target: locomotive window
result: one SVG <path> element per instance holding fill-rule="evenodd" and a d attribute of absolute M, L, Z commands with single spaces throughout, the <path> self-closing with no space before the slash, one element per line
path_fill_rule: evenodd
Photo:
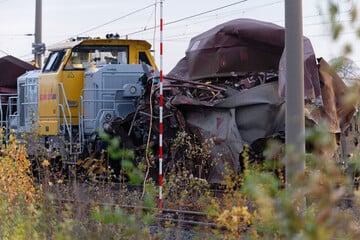
<path fill-rule="evenodd" d="M 139 60 L 140 62 L 138 63 L 144 62 L 149 65 L 151 66 L 151 64 L 145 52 L 139 52 Z"/>
<path fill-rule="evenodd" d="M 127 64 L 128 62 L 128 54 L 127 50 L 119 49 L 121 50 L 114 50 L 103 49 L 99 50 L 96 50 L 92 55 L 92 59 L 96 62 L 101 62 L 109 64 Z"/>
<path fill-rule="evenodd" d="M 50 53 L 50 54 L 47 60 L 43 69 L 43 72 L 56 72 L 58 69 L 61 63 L 65 53 L 64 51 L 57 51 L 59 52 L 54 52 Z"/>
<path fill-rule="evenodd" d="M 67 70 L 82 70 L 84 69 L 84 65 L 86 66 L 89 62 L 90 64 L 90 54 L 86 52 L 72 52 L 72 54 L 65 66 L 64 69 Z"/>
<path fill-rule="evenodd" d="M 129 47 L 125 45 L 123 46 L 100 45 L 81 45 L 74 48 L 73 51 L 72 56 L 79 56 L 82 64 L 87 61 L 88 62 L 99 63 L 120 64 L 127 64 L 129 61 Z M 86 55 L 86 59 L 84 62 L 84 58 L 81 57 L 81 55 Z"/>

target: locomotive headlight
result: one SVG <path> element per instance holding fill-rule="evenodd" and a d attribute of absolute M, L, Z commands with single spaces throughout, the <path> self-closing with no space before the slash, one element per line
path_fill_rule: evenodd
<path fill-rule="evenodd" d="M 105 116 L 105 121 L 110 121 L 112 119 L 112 115 L 109 113 L 108 112 Z"/>
<path fill-rule="evenodd" d="M 131 94 L 135 94 L 137 92 L 137 88 L 135 86 L 131 86 L 129 90 Z"/>
<path fill-rule="evenodd" d="M 142 93 L 141 88 L 142 90 L 142 86 L 139 84 L 124 84 L 123 89 L 123 93 L 121 97 L 133 97 L 140 96 Z"/>

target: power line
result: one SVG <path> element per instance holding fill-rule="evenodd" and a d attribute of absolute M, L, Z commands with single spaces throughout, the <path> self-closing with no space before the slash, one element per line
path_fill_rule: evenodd
<path fill-rule="evenodd" d="M 190 38 L 186 36 L 193 35 L 195 35 L 201 32 L 197 31 L 197 32 L 186 33 L 180 34 L 178 33 L 174 35 L 167 36 L 167 37 L 166 41 L 170 41 L 183 40 Z M 282 1 L 279 1 L 270 3 L 247 8 L 247 9 L 240 11 L 245 11 L 253 9 L 257 9 L 284 2 Z M 310 23 L 305 23 L 302 25 L 306 26 L 310 26 L 327 25 L 332 23 L 329 21 L 322 21 L 324 22 Z M 330 16 L 330 14 L 314 14 L 312 15 L 308 15 L 303 17 L 303 19 L 308 19 L 316 17 L 323 17 Z M 311 35 L 305 35 L 308 37 L 327 37 L 332 35 L 331 31 L 328 33 L 319 34 Z M 238 11 L 233 11 L 221 15 L 224 16 L 224 15 L 229 16 L 235 14 L 239 11 L 237 10 Z M 338 23 L 350 23 L 352 19 L 348 19 L 344 20 L 338 21 Z M 268 21 L 273 23 L 278 22 L 284 22 L 284 20 L 276 19 L 278 20 L 274 20 Z M 350 31 L 345 32 L 342 32 L 342 34 L 349 34 L 356 33 L 356 31 Z M 205 21 L 210 21 L 207 19 L 205 20 L 201 20 L 197 21 L 194 23 L 195 25 Z M 346 11 L 338 12 L 341 14 L 350 12 L 348 10 Z"/>
<path fill-rule="evenodd" d="M 230 4 L 220 7 L 206 11 L 198 13 L 198 14 L 193 15 L 179 19 L 169 22 L 163 24 L 164 26 L 167 25 L 173 24 L 179 22 L 193 18 L 203 15 L 213 12 L 236 5 L 242 3 L 246 2 L 248 0 L 244 0 L 240 1 Z M 158 27 L 157 25 L 150 28 L 145 29 L 137 31 L 131 33 L 125 34 L 127 36 L 132 35 L 146 31 L 151 30 Z"/>
<path fill-rule="evenodd" d="M 10 54 L 0 49 L 0 52 L 4 53 L 6 55 L 10 55 Z M 1 3 L 1 2 L 0 1 L 0 3 Z"/>
<path fill-rule="evenodd" d="M 180 22 L 197 17 L 213 12 L 233 6 L 242 3 L 246 2 L 248 0 L 244 0 L 233 3 L 220 7 L 206 11 L 186 17 L 169 22 L 163 24 L 164 26 Z M 144 10 L 148 8 L 152 7 L 157 4 L 155 3 L 147 6 L 143 8 L 136 10 L 125 15 L 105 23 L 98 25 L 87 30 L 72 36 L 71 38 L 87 33 L 107 25 L 134 14 Z M 246 8 L 241 10 L 242 12 L 262 8 L 281 3 L 284 1 L 282 0 L 280 1 L 276 1 L 259 5 L 251 7 Z M 155 29 L 159 26 L 154 25 L 156 26 L 149 27 L 145 26 L 143 29 L 123 35 L 128 36 L 140 33 L 151 30 Z M 313 15 L 311 16 L 306 16 L 303 18 L 307 18 L 319 16 L 324 16 L 322 15 Z M 318 25 L 316 24 L 305 24 L 308 25 Z M 278 22 L 283 22 L 283 20 L 278 20 Z M 325 24 L 323 23 L 319 23 L 319 25 Z"/>
<path fill-rule="evenodd" d="M 4 37 L 2 36 L 7 37 L 21 37 L 25 36 L 25 37 L 30 35 L 26 34 L 0 34 L 0 37 Z"/>
<path fill-rule="evenodd" d="M 175 23 L 186 20 L 197 17 L 203 15 L 220 10 L 225 9 L 223 8 L 228 8 L 228 7 L 236 5 L 242 3 L 246 2 L 248 0 L 244 0 L 240 1 L 230 4 L 220 7 L 210 10 L 206 11 L 193 15 L 176 20 L 169 22 L 163 25 L 167 25 Z"/>
<path fill-rule="evenodd" d="M 244 1 L 239 1 L 231 4 L 220 7 L 210 10 L 206 11 L 193 15 L 179 19 L 170 22 L 164 23 L 164 26 L 180 22 L 197 17 L 213 12 L 232 6 L 237 4 L 246 2 L 248 0 L 242 0 Z M 281 1 L 274 1 L 269 3 L 265 3 L 260 5 L 250 7 L 240 10 L 238 10 L 234 13 L 227 14 L 227 16 L 229 16 L 233 14 L 235 14 L 239 11 L 244 12 L 252 10 L 258 10 L 259 8 L 263 8 L 278 4 L 283 3 L 283 0 L 279 0 Z M 133 32 L 124 35 L 128 36 L 140 33 L 154 29 L 158 27 L 159 26 L 152 26 L 154 27 L 144 28 L 144 29 Z M 305 16 L 302 18 L 307 19 L 305 18 L 323 17 L 328 15 L 330 14 L 315 14 L 311 15 Z M 330 24 L 328 23 L 323 22 L 321 23 L 312 23 L 304 24 L 304 26 L 319 25 Z M 270 21 L 273 22 L 284 22 L 284 20 L 273 20 L 275 21 Z M 349 12 L 349 10 L 345 11 L 340 12 L 340 14 Z M 351 21 L 344 20 L 340 22 L 349 22 Z M 195 23 L 199 23 L 199 20 L 198 22 Z"/>
<path fill-rule="evenodd" d="M 185 17 L 169 22 L 162 24 L 165 25 L 169 25 L 195 18 L 227 8 L 228 8 L 241 3 L 247 2 L 247 0 L 242 0 L 230 4 L 205 11 L 189 16 Z M 96 26 L 77 34 L 72 37 L 75 37 L 87 33 L 110 24 L 144 10 L 152 7 L 156 5 L 156 1 L 154 5 L 154 3 L 139 9 L 131 12 L 127 14 L 112 20 Z M 235 14 L 240 11 L 245 12 L 252 10 L 257 10 L 260 8 L 268 7 L 269 6 L 278 4 L 284 2 L 277 0 L 267 3 L 263 3 L 259 5 L 243 8 L 240 10 L 233 11 L 235 10 L 228 11 L 227 16 Z M 156 29 L 158 26 L 149 27 L 148 22 L 142 30 L 141 30 L 125 34 L 127 36 L 132 35 L 143 32 Z M 178 38 L 175 40 L 176 35 L 168 36 L 171 38 L 164 41 L 175 41 L 180 39 Z M 318 17 L 325 16 L 323 13 L 318 15 L 304 16 L 304 18 Z M 194 33 L 185 33 L 181 35 L 181 39 L 186 39 L 186 35 L 187 36 Z M 209 19 L 210 15 L 223 18 L 224 14 L 221 15 L 217 14 L 211 14 L 206 18 Z M 326 23 L 310 23 L 305 25 L 323 25 Z M 210 20 L 195 21 L 198 22 L 210 21 Z M 322 36 L 328 36 L 332 34 L 323 34 Z M 13 35 L 16 36 L 22 36 L 20 35 Z M 275 20 L 270 22 L 276 22 Z M 320 37 L 320 35 L 315 36 Z M 278 20 L 279 22 L 282 20 Z"/>
<path fill-rule="evenodd" d="M 96 26 L 87 30 L 77 34 L 72 37 L 75 37 L 87 33 L 102 27 L 117 21 L 121 19 L 125 18 L 134 14 L 142 11 L 146 9 L 154 6 L 156 4 L 151 4 L 149 5 L 144 7 L 137 10 L 131 12 L 118 18 L 112 20 Z"/>

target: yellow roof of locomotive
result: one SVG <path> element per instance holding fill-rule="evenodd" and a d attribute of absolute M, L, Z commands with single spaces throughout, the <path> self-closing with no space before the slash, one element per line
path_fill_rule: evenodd
<path fill-rule="evenodd" d="M 111 46 L 111 45 L 115 46 L 120 45 L 140 45 L 144 47 L 144 49 L 150 49 L 152 45 L 148 42 L 144 40 L 139 40 L 119 39 L 102 39 L 98 38 L 100 39 L 90 39 L 80 40 L 68 41 L 55 44 L 48 47 L 47 50 L 52 51 L 56 51 L 64 49 L 71 49 L 79 45 L 107 45 Z"/>

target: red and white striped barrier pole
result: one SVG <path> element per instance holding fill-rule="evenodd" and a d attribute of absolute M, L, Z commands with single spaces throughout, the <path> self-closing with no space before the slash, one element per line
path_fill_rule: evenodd
<path fill-rule="evenodd" d="M 161 213 L 162 211 L 163 203 L 162 194 L 162 190 L 163 176 L 162 172 L 163 154 L 163 0 L 160 0 L 160 86 L 159 107 L 159 195 L 158 206 Z"/>

